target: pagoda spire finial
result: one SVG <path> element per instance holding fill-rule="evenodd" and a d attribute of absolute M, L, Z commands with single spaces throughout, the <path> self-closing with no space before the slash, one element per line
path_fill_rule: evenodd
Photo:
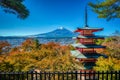
<path fill-rule="evenodd" d="M 87 8 L 87 6 L 85 6 L 85 27 L 88 27 L 88 23 L 87 25 L 88 19 Z"/>

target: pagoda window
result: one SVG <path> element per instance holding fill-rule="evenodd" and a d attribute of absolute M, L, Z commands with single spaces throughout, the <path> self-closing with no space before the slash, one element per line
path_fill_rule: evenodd
<path fill-rule="evenodd" d="M 91 39 L 84 39 L 84 43 L 93 43 L 93 40 Z"/>
<path fill-rule="evenodd" d="M 80 43 L 83 43 L 84 41 L 84 39 L 79 39 Z"/>
<path fill-rule="evenodd" d="M 80 39 L 80 43 L 85 44 L 94 44 L 93 39 Z"/>
<path fill-rule="evenodd" d="M 95 53 L 94 49 L 92 48 L 84 48 L 83 51 L 83 53 Z"/>
<path fill-rule="evenodd" d="M 84 31 L 81 31 L 81 35 L 85 34 L 84 33 Z"/>
<path fill-rule="evenodd" d="M 82 35 L 93 35 L 92 32 L 92 30 L 84 30 L 82 33 Z"/>

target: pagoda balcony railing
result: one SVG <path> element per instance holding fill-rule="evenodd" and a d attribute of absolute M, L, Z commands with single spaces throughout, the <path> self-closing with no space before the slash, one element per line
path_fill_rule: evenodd
<path fill-rule="evenodd" d="M 80 34 L 83 36 L 94 36 L 94 34 Z"/>
<path fill-rule="evenodd" d="M 92 54 L 93 52 L 93 54 L 97 52 L 95 51 L 84 51 L 82 52 L 83 54 L 90 53 Z"/>
<path fill-rule="evenodd" d="M 94 50 L 88 50 L 88 51 L 77 49 L 78 50 L 82 53 L 84 54 L 89 53 L 96 53 L 96 51 Z"/>
<path fill-rule="evenodd" d="M 96 44 L 93 42 L 82 42 L 80 41 L 81 44 Z"/>
<path fill-rule="evenodd" d="M 87 58 L 81 58 L 83 59 L 79 59 L 79 61 L 84 62 L 96 62 L 98 60 L 94 58 L 89 58 L 85 59 Z"/>

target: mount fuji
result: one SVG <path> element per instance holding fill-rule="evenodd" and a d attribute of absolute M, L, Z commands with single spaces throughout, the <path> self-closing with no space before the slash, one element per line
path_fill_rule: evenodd
<path fill-rule="evenodd" d="M 52 38 L 60 38 L 58 37 L 62 38 L 67 37 L 72 37 L 77 36 L 77 33 L 75 33 L 63 27 L 61 27 L 59 28 L 54 30 L 50 32 L 44 33 L 43 34 L 31 35 L 34 37 L 39 37 Z"/>

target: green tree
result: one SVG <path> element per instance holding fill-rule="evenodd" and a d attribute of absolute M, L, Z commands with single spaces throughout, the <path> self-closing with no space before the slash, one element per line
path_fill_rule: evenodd
<path fill-rule="evenodd" d="M 92 7 L 93 11 L 97 13 L 99 18 L 107 18 L 108 21 L 113 18 L 120 18 L 120 5 L 119 7 L 120 3 L 120 0 L 101 0 L 103 1 L 99 0 L 97 1 L 99 2 L 95 3 L 90 2 L 89 5 Z"/>
<path fill-rule="evenodd" d="M 23 19 L 25 19 L 27 16 L 28 18 L 29 12 L 26 8 L 23 3 L 24 0 L 0 0 L 0 6 L 3 8 L 4 12 L 9 13 L 16 14 L 18 18 Z"/>
<path fill-rule="evenodd" d="M 96 39 L 95 42 L 96 44 L 101 45 L 104 41 L 104 39 Z"/>

